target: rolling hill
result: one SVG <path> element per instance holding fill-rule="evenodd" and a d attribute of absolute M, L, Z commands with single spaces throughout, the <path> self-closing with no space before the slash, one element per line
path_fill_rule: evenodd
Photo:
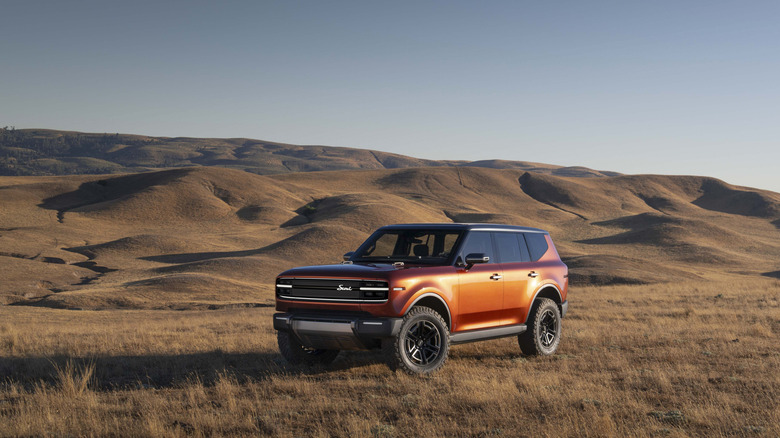
<path fill-rule="evenodd" d="M 275 174 L 296 172 L 359 169 L 388 169 L 435 166 L 440 167 L 463 166 L 505 169 L 519 169 L 562 176 L 597 177 L 619 175 L 615 172 L 599 171 L 577 166 L 567 167 L 520 161 L 486 160 L 470 162 L 445 160 L 441 161 L 421 159 L 384 152 L 342 147 L 292 145 L 244 138 L 218 139 L 211 138 L 161 137 L 121 134 L 102 134 L 36 129 L 13 129 L 1 128 L 0 133 L 0 175 L 27 175 L 112 174 L 138 172 L 170 168 L 198 166 L 217 166 L 242 170 L 257 174 Z"/>
<path fill-rule="evenodd" d="M 272 301 L 272 279 L 279 271 L 295 265 L 338 262 L 342 253 L 352 250 L 376 228 L 392 222 L 496 222 L 543 227 L 551 232 L 565 261 L 570 265 L 572 284 L 637 284 L 731 276 L 733 281 L 759 276 L 775 276 L 780 267 L 780 194 L 730 185 L 716 179 L 690 176 L 624 175 L 595 178 L 564 177 L 512 168 L 500 169 L 465 166 L 290 173 L 266 176 L 217 167 L 192 167 L 142 173 L 94 176 L 0 177 L 0 268 L 4 274 L 0 290 L 1 303 L 72 308 L 186 308 L 269 305 Z"/>

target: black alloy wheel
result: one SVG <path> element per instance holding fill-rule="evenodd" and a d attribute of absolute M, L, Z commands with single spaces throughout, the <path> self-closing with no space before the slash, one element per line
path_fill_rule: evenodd
<path fill-rule="evenodd" d="M 538 333 L 540 344 L 545 348 L 550 348 L 556 340 L 558 336 L 559 324 L 555 314 L 551 309 L 545 309 L 544 313 L 541 315 L 539 335 Z"/>
<path fill-rule="evenodd" d="M 431 322 L 427 320 L 420 320 L 410 326 L 404 335 L 404 345 L 406 354 L 410 361 L 416 365 L 423 366 L 435 361 L 441 352 L 441 335 L 435 325 Z"/>
<path fill-rule="evenodd" d="M 449 328 L 439 313 L 428 307 L 421 306 L 412 308 L 405 316 L 399 334 L 395 337 L 383 340 L 382 347 L 388 364 L 392 370 L 400 369 L 412 375 L 420 375 L 432 373 L 442 367 L 448 357 L 449 347 Z"/>
<path fill-rule="evenodd" d="M 551 355 L 556 352 L 561 340 L 561 315 L 560 310 L 555 301 L 547 298 L 540 298 L 535 301 L 531 311 L 527 320 L 527 330 L 518 336 L 518 343 L 523 354 L 528 355 Z"/>

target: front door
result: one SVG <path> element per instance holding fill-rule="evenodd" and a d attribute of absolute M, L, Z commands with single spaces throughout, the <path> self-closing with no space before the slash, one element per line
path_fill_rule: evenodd
<path fill-rule="evenodd" d="M 459 282 L 458 311 L 459 315 L 453 331 L 460 331 L 496 327 L 501 324 L 503 304 L 503 283 L 502 270 L 496 260 L 493 242 L 490 232 L 475 231 L 469 233 L 460 253 L 461 259 L 465 261 L 466 255 L 474 253 L 483 253 L 491 259 L 486 263 L 475 264 L 470 269 L 460 268 L 458 272 Z"/>

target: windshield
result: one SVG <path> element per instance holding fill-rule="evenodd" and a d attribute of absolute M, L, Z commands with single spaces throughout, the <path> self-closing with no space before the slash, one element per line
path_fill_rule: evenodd
<path fill-rule="evenodd" d="M 391 263 L 398 261 L 409 263 L 433 264 L 442 265 L 451 263 L 452 254 L 463 231 L 459 230 L 411 229 L 409 230 L 388 230 L 375 232 L 365 243 L 363 243 L 350 260 L 357 262 L 368 262 Z"/>

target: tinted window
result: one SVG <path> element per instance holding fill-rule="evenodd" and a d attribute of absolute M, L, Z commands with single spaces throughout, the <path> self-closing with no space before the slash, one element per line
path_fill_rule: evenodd
<path fill-rule="evenodd" d="M 410 229 L 406 230 L 394 230 L 378 231 L 360 246 L 351 260 L 359 262 L 382 262 L 391 263 L 397 261 L 412 263 L 441 264 L 449 264 L 453 248 L 462 232 L 458 231 L 423 229 Z"/>
<path fill-rule="evenodd" d="M 528 261 L 528 258 L 524 259 L 517 237 L 521 235 L 519 233 L 497 232 L 493 235 L 495 236 L 499 259 L 499 263 L 510 263 Z M 523 244 L 525 246 L 524 241 Z"/>
<path fill-rule="evenodd" d="M 527 243 L 531 258 L 532 261 L 536 261 L 540 258 L 547 252 L 548 246 L 544 234 L 540 233 L 524 233 L 525 239 Z"/>
<path fill-rule="evenodd" d="M 490 257 L 489 263 L 494 263 L 495 261 L 491 236 L 491 233 L 487 232 L 474 231 L 469 233 L 466 241 L 461 252 L 464 259 L 468 254 L 477 253 L 482 253 Z"/>
<path fill-rule="evenodd" d="M 513 233 L 516 239 L 520 249 L 522 257 L 522 261 L 527 262 L 531 261 L 531 258 L 526 241 L 522 233 Z"/>

